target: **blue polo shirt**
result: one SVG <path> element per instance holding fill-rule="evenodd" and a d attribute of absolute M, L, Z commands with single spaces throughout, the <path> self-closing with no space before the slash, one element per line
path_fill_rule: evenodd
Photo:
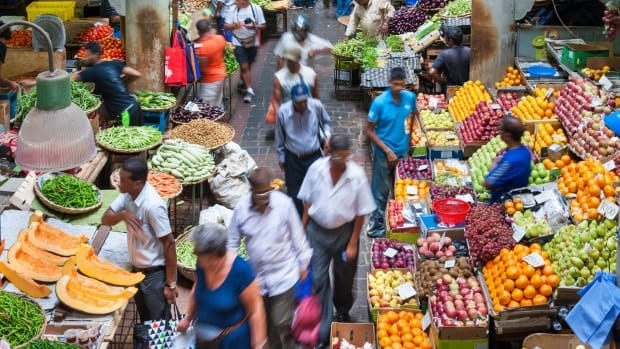
<path fill-rule="evenodd" d="M 410 139 L 410 131 L 407 127 L 407 120 L 416 109 L 416 94 L 410 91 L 402 90 L 400 96 L 400 103 L 397 105 L 392 96 L 391 90 L 389 88 L 372 102 L 368 116 L 368 121 L 376 123 L 375 131 L 377 135 L 384 143 L 388 147 L 392 150 L 397 157 L 402 157 L 408 154 Z M 374 144 L 374 150 L 378 156 L 385 157 L 385 153 Z"/>
<path fill-rule="evenodd" d="M 499 202 L 502 195 L 514 189 L 524 187 L 528 185 L 528 180 L 531 173 L 531 163 L 532 159 L 530 150 L 526 146 L 522 145 L 514 149 L 507 150 L 497 164 L 485 178 L 491 187 L 491 202 Z"/>

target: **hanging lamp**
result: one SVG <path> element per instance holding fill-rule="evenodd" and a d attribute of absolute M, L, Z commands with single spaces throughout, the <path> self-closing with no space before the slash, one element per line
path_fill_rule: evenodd
<path fill-rule="evenodd" d="M 0 26 L 0 32 L 14 25 L 24 25 L 32 28 L 42 34 L 48 43 L 47 47 L 49 64 L 49 71 L 40 73 L 36 79 L 37 97 L 36 106 L 29 111 L 21 125 L 18 136 L 15 162 L 23 169 L 44 172 L 63 171 L 77 167 L 91 160 L 96 153 L 96 145 L 90 121 L 84 112 L 71 101 L 71 82 L 69 74 L 65 71 L 55 69 L 52 45 L 49 35 L 41 27 L 26 21 L 15 21 Z"/>

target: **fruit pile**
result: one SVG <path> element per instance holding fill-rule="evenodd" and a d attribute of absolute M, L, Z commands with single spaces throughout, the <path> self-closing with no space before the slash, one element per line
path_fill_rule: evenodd
<path fill-rule="evenodd" d="M 547 148 L 553 144 L 561 145 L 566 145 L 568 141 L 563 129 L 560 125 L 554 125 L 551 123 L 541 123 L 537 125 L 537 130 L 535 136 L 535 146 L 534 151 L 539 155 L 541 155 L 542 149 Z"/>
<path fill-rule="evenodd" d="M 105 60 L 124 60 L 125 56 L 121 40 L 116 38 L 109 37 L 109 38 L 104 39 L 99 42 L 102 48 L 102 53 L 101 58 Z M 85 57 L 86 51 L 85 47 L 81 47 L 77 53 L 76 52 L 76 56 L 79 60 Z"/>
<path fill-rule="evenodd" d="M 101 40 L 109 37 L 114 33 L 114 29 L 108 25 L 99 25 L 95 26 L 92 26 L 76 35 L 74 39 L 77 42 L 82 43 L 93 42 Z"/>
<path fill-rule="evenodd" d="M 458 130 L 461 138 L 465 144 L 482 141 L 485 142 L 497 135 L 499 126 L 504 113 L 500 108 L 494 108 L 493 104 L 489 102 L 480 102 L 476 107 L 472 114 L 466 119 Z"/>
<path fill-rule="evenodd" d="M 398 161 L 397 168 L 398 178 L 403 179 L 411 179 L 430 180 L 432 177 L 432 171 L 429 160 L 424 159 L 405 158 Z"/>
<path fill-rule="evenodd" d="M 538 185 L 550 182 L 554 180 L 551 171 L 547 170 L 544 164 L 542 162 L 534 165 L 532 167 L 530 175 L 528 182 L 530 185 L 534 184 Z"/>
<path fill-rule="evenodd" d="M 469 194 L 473 199 L 474 195 L 473 189 L 468 186 L 443 186 L 432 183 L 430 190 L 431 200 L 434 201 L 442 199 L 450 198 L 454 198 L 458 195 L 465 195 Z"/>
<path fill-rule="evenodd" d="M 542 163 L 545 167 L 547 170 L 560 169 L 564 168 L 564 167 L 569 165 L 573 162 L 572 158 L 568 155 L 567 156 L 566 154 L 561 156 L 561 158 L 555 161 L 552 160 L 548 158 L 543 159 Z"/>
<path fill-rule="evenodd" d="M 395 200 L 389 200 L 388 205 L 387 213 L 388 213 L 388 223 L 390 228 L 395 228 L 404 226 L 405 222 L 404 217 L 402 213 L 403 209 L 403 203 Z"/>
<path fill-rule="evenodd" d="M 535 238 L 545 236 L 551 234 L 552 232 L 547 220 L 536 220 L 531 210 L 526 210 L 524 213 L 520 211 L 516 212 L 513 217 L 514 224 L 524 229 L 526 238 Z"/>
<path fill-rule="evenodd" d="M 484 187 L 485 176 L 489 173 L 493 160 L 495 157 L 497 152 L 506 146 L 499 136 L 496 136 L 476 151 L 468 160 L 469 166 L 472 173 L 472 179 L 474 190 L 477 195 L 479 200 L 487 200 L 490 196 L 489 192 Z"/>
<path fill-rule="evenodd" d="M 454 129 L 454 121 L 451 115 L 447 110 L 443 109 L 436 113 L 431 110 L 425 109 L 420 110 L 420 117 L 425 130 L 442 129 Z"/>
<path fill-rule="evenodd" d="M 504 201 L 504 208 L 507 215 L 512 216 L 516 214 L 518 212 L 523 212 L 524 208 L 522 200 L 520 197 L 516 197 L 513 199 Z"/>
<path fill-rule="evenodd" d="M 397 201 L 402 202 L 409 200 L 412 201 L 424 201 L 429 197 L 430 189 L 428 182 L 425 180 L 409 179 L 411 178 L 401 179 L 400 178 L 395 180 L 394 196 Z M 417 189 L 409 189 L 412 187 Z"/>
<path fill-rule="evenodd" d="M 458 89 L 448 106 L 449 111 L 456 122 L 462 122 L 470 115 L 481 101 L 490 101 L 492 100 L 484 85 L 479 81 L 467 81 L 462 87 Z"/>
<path fill-rule="evenodd" d="M 570 210 L 573 220 L 577 222 L 580 222 L 586 219 L 594 220 L 602 218 L 597 210 L 603 198 L 612 202 L 616 202 L 613 183 L 620 180 L 617 174 L 606 170 L 603 166 L 600 161 L 590 158 L 564 167 L 560 171 L 561 175 L 558 181 L 558 190 L 566 197 L 575 197 L 570 202 Z"/>
<path fill-rule="evenodd" d="M 430 109 L 430 110 L 438 108 L 439 109 L 446 109 L 447 105 L 445 95 L 442 94 L 438 95 L 434 95 L 419 93 L 417 97 L 416 106 L 418 110 Z"/>
<path fill-rule="evenodd" d="M 6 42 L 7 46 L 22 47 L 32 47 L 32 30 L 11 30 L 11 38 Z"/>
<path fill-rule="evenodd" d="M 600 95 L 600 89 L 587 80 L 582 78 L 571 78 L 567 83 L 564 89 L 560 92 L 555 104 L 554 112 L 568 133 L 572 135 L 579 127 L 582 117 L 591 117 L 595 113 L 600 114 L 604 112 L 607 113 L 611 112 L 611 108 L 604 105 L 606 102 L 606 97 Z"/>
<path fill-rule="evenodd" d="M 512 249 L 503 248 L 494 258 L 486 263 L 482 270 L 493 304 L 493 309 L 497 314 L 507 308 L 512 308 L 536 305 L 543 305 L 548 303 L 550 297 L 553 293 L 554 288 L 560 284 L 560 277 L 556 275 L 547 255 L 539 244 L 533 243 L 528 247 L 519 243 Z M 537 254 L 543 260 L 543 265 L 535 267 L 523 260 L 523 258 L 533 253 Z"/>
<path fill-rule="evenodd" d="M 555 119 L 556 118 L 553 113 L 555 105 L 554 103 L 548 101 L 545 97 L 548 89 L 540 88 L 536 88 L 535 92 L 535 96 L 525 96 L 516 106 L 511 109 L 511 112 L 522 121 Z"/>
<path fill-rule="evenodd" d="M 509 111 L 519 103 L 520 99 L 519 94 L 516 92 L 500 92 L 498 95 L 498 102 L 504 111 Z"/>
<path fill-rule="evenodd" d="M 491 205 L 476 205 L 472 207 L 465 220 L 465 236 L 469 244 L 469 251 L 473 265 L 481 265 L 491 260 L 497 256 L 502 248 L 512 248 L 515 242 L 512 236 L 513 232 L 511 227 L 504 218 L 504 213 L 503 206 L 496 204 Z"/>
<path fill-rule="evenodd" d="M 583 287 L 592 281 L 596 272 L 603 271 L 616 274 L 617 241 L 616 237 L 617 225 L 613 220 L 598 221 L 583 221 L 578 226 L 570 225 L 561 228 L 551 241 L 544 246 L 544 250 L 552 260 L 552 266 L 559 272 L 561 279 L 560 286 L 574 286 Z"/>
<path fill-rule="evenodd" d="M 614 131 L 605 126 L 604 122 L 599 114 L 592 114 L 592 116 L 582 118 L 580 124 L 576 130 L 571 136 L 569 144 L 572 150 L 579 156 L 583 158 L 591 156 L 597 159 L 602 159 L 615 154 L 620 150 L 620 143 L 617 138 Z"/>
<path fill-rule="evenodd" d="M 370 304 L 373 309 L 386 308 L 398 308 L 405 305 L 416 309 L 419 305 L 415 296 L 404 301 L 399 295 L 398 288 L 405 284 L 409 284 L 415 289 L 413 274 L 411 271 L 404 272 L 400 270 L 377 270 L 368 274 L 368 293 Z"/>
<path fill-rule="evenodd" d="M 462 177 L 466 177 L 469 176 L 469 170 L 466 163 L 458 160 L 450 159 L 443 160 L 435 160 L 433 163 L 433 170 L 436 176 L 445 172 L 450 172 Z"/>
<path fill-rule="evenodd" d="M 456 252 L 456 247 L 452 245 L 452 239 L 449 237 L 444 237 L 442 242 L 442 238 L 440 234 L 435 232 L 431 234 L 426 238 L 422 237 L 418 238 L 417 243 L 418 251 L 421 257 L 431 259 L 439 258 L 444 256 L 449 257 L 453 257 Z"/>
<path fill-rule="evenodd" d="M 428 143 L 430 147 L 447 147 L 449 146 L 456 147 L 460 145 L 459 139 L 454 131 L 427 131 L 426 134 L 428 139 Z"/>
<path fill-rule="evenodd" d="M 430 306 L 435 324 L 439 326 L 455 326 L 459 327 L 486 326 L 487 322 L 488 309 L 478 280 L 473 276 L 466 279 L 461 277 L 455 279 L 449 275 L 445 275 L 437 283 L 437 295 L 430 296 Z"/>
<path fill-rule="evenodd" d="M 446 268 L 446 262 L 453 259 L 453 258 L 442 257 L 438 259 L 427 259 L 420 261 L 419 267 L 415 277 L 419 292 L 421 297 L 425 299 L 436 294 L 437 286 L 442 278 L 449 276 L 452 278 L 459 278 L 457 277 L 468 278 L 475 275 L 467 257 L 463 256 L 455 259 L 454 267 Z"/>
<path fill-rule="evenodd" d="M 414 258 L 414 248 L 410 245 L 385 239 L 374 239 L 371 250 L 372 267 L 375 269 L 408 268 L 413 270 L 415 269 Z M 385 254 L 388 249 L 392 249 L 396 250 L 396 254 L 392 257 L 385 256 Z"/>
<path fill-rule="evenodd" d="M 597 69 L 585 67 L 579 72 L 584 76 L 595 81 L 599 81 L 603 75 L 604 75 L 610 72 L 611 68 L 608 66 L 603 66 L 602 69 Z"/>
<path fill-rule="evenodd" d="M 519 70 L 509 65 L 506 70 L 506 74 L 501 81 L 495 83 L 495 87 L 498 88 L 515 86 L 519 86 L 523 85 L 523 80 L 519 71 Z"/>
<path fill-rule="evenodd" d="M 409 311 L 405 310 L 395 311 L 390 310 L 384 313 L 379 314 L 377 321 L 377 339 L 381 348 L 409 348 L 432 349 L 433 345 L 429 337 L 422 329 L 422 322 L 423 314 L 420 312 Z"/>
<path fill-rule="evenodd" d="M 419 124 L 418 123 L 414 123 L 410 137 L 410 146 L 413 147 L 426 147 L 427 145 L 427 139 Z"/>

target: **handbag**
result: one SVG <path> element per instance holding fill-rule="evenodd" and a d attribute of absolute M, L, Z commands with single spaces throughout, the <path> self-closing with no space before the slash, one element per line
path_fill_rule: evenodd
<path fill-rule="evenodd" d="M 194 43 L 188 43 L 185 38 L 182 31 L 178 30 L 176 34 L 177 39 L 179 42 L 181 47 L 184 48 L 187 62 L 186 64 L 187 68 L 187 82 L 190 83 L 198 82 L 201 77 L 201 72 L 199 68 L 199 61 L 196 52 Z"/>
<path fill-rule="evenodd" d="M 172 46 L 165 49 L 165 85 L 173 87 L 185 86 L 187 83 L 187 61 L 185 49 L 179 44 L 179 40 L 177 38 L 179 31 L 175 30 L 172 36 Z"/>
<path fill-rule="evenodd" d="M 221 344 L 225 337 L 243 325 L 248 319 L 247 313 L 243 319 L 231 326 L 221 330 L 220 332 L 211 339 L 203 339 L 198 336 L 196 338 L 196 344 L 197 348 L 202 349 L 220 349 Z"/>
<path fill-rule="evenodd" d="M 178 335 L 177 329 L 177 323 L 182 317 L 176 304 L 173 304 L 172 312 L 168 312 L 161 320 L 151 320 L 140 323 L 136 322 L 133 328 L 133 345 L 134 349 L 172 349 L 175 337 Z"/>
<path fill-rule="evenodd" d="M 267 112 L 265 116 L 265 123 L 268 124 L 274 125 L 276 122 L 276 118 L 277 108 L 276 103 L 274 98 L 272 97 L 270 101 L 270 104 Z"/>

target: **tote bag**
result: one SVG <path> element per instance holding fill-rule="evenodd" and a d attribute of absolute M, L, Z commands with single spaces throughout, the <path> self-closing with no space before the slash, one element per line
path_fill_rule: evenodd
<path fill-rule="evenodd" d="M 165 51 L 165 86 L 175 87 L 184 86 L 187 84 L 187 64 L 186 51 L 179 43 L 177 38 L 178 30 L 175 30 L 172 39 L 172 47 L 166 48 Z"/>

